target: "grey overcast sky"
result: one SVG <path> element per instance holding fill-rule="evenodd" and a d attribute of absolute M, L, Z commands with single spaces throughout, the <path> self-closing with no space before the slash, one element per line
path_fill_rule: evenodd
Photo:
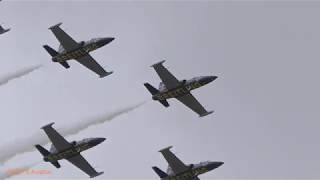
<path fill-rule="evenodd" d="M 173 150 L 185 163 L 195 163 L 206 160 L 225 161 L 225 165 L 200 177 L 204 179 L 221 178 L 320 178 L 319 114 L 320 100 L 319 70 L 320 60 L 320 1 L 307 2 L 273 1 L 269 2 L 163 1 L 152 2 L 142 1 L 49 1 L 5 0 L 0 3 L 0 18 L 3 26 L 13 28 L 10 32 L 0 36 L 0 76 L 21 68 L 42 64 L 42 68 L 0 87 L 0 108 L 1 116 L 0 145 L 41 131 L 40 127 L 52 121 L 56 122 L 56 126 L 69 125 L 100 114 L 113 111 L 149 99 L 147 104 L 134 111 L 99 126 L 93 127 L 67 139 L 78 140 L 88 137 L 106 137 L 107 141 L 83 154 L 97 170 L 106 172 L 97 179 L 159 179 L 151 168 L 154 164 L 166 170 L 167 165 L 158 150 L 169 145 L 175 146 Z M 204 118 L 200 118 L 175 100 L 170 101 L 171 107 L 166 109 L 156 102 L 152 102 L 149 92 L 144 89 L 143 82 L 149 82 L 158 87 L 159 78 L 149 65 L 164 59 L 168 60 L 164 63 L 180 80 L 202 75 L 218 75 L 218 79 L 212 83 L 195 91 L 194 94 L 206 108 L 216 112 Z M 72 68 L 66 70 L 61 66 L 51 62 L 49 55 L 42 48 L 43 43 L 58 48 L 58 42 L 47 27 L 63 21 L 61 27 L 76 40 L 88 40 L 94 37 L 116 37 L 115 41 L 92 53 L 93 57 L 108 70 L 113 70 L 114 74 L 102 79 L 75 62 L 71 63 Z M 65 161 L 61 161 L 62 168 L 58 170 L 51 165 L 43 162 L 32 168 L 50 170 L 52 175 L 22 175 L 13 178 L 22 179 L 87 179 L 86 175 Z M 38 152 L 33 152 L 15 158 L 6 164 L 3 168 L 24 166 L 42 159 Z"/>

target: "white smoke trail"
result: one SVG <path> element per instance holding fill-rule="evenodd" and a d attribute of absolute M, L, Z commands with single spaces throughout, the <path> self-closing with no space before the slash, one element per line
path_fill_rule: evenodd
<path fill-rule="evenodd" d="M 14 79 L 19 78 L 28 74 L 35 70 L 36 70 L 43 66 L 41 65 L 36 65 L 38 66 L 27 67 L 29 68 L 24 68 L 12 73 L 10 73 L 4 76 L 0 77 L 0 86 L 5 84 Z"/>
<path fill-rule="evenodd" d="M 3 144 L 0 147 L 0 164 L 3 164 L 18 155 L 21 154 L 34 151 L 35 150 L 34 145 L 37 144 L 45 145 L 45 144 L 49 143 L 49 139 L 47 138 L 43 132 L 38 132 L 26 138 L 17 139 L 9 143 Z M 112 113 L 109 113 L 98 117 L 85 120 L 71 124 L 68 126 L 61 128 L 57 128 L 57 131 L 63 135 L 64 136 L 74 135 L 81 131 L 86 129 L 92 126 L 101 124 L 110 121 L 119 116 L 134 110 L 146 103 L 147 102 L 141 102 L 141 103 L 121 109 Z"/>

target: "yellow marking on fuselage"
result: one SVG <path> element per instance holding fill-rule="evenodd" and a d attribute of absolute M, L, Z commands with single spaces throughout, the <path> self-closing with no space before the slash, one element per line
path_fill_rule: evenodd
<path fill-rule="evenodd" d="M 61 62 L 66 61 L 72 59 L 76 59 L 82 57 L 86 55 L 90 52 L 97 49 L 98 48 L 100 48 L 95 44 L 97 43 L 92 43 L 94 44 L 91 44 L 76 50 L 63 54 L 57 56 L 57 58 L 56 58 L 58 62 Z"/>
<path fill-rule="evenodd" d="M 209 171 L 204 167 L 198 167 L 200 168 L 193 169 L 190 171 L 184 172 L 186 173 L 179 174 L 175 176 L 168 177 L 167 180 L 182 180 L 194 178 L 194 177 L 204 173 Z"/>
<path fill-rule="evenodd" d="M 188 93 L 192 90 L 198 88 L 202 86 L 198 81 L 192 83 L 175 89 L 168 91 L 155 95 L 158 100 L 165 100 L 171 98 L 175 98 L 181 96 L 182 96 Z"/>
<path fill-rule="evenodd" d="M 89 143 L 85 143 L 80 146 L 78 146 L 74 148 L 69 149 L 65 151 L 57 153 L 58 154 L 52 154 L 48 156 L 48 160 L 51 161 L 55 161 L 66 158 L 81 152 L 90 148 L 91 147 L 87 144 Z"/>

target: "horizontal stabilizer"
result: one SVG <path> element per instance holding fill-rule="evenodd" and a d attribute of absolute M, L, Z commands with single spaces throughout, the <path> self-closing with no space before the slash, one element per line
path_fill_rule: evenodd
<path fill-rule="evenodd" d="M 198 116 L 202 117 L 206 116 L 214 112 L 215 111 L 211 111 L 204 113 Z"/>
<path fill-rule="evenodd" d="M 57 56 L 58 54 L 58 52 L 49 46 L 48 45 L 44 45 L 43 48 L 53 57 Z"/>
<path fill-rule="evenodd" d="M 158 65 L 162 64 L 166 61 L 164 60 L 161 61 L 156 63 L 150 66 L 153 67 L 155 66 Z"/>
<path fill-rule="evenodd" d="M 50 153 L 50 152 L 40 145 L 35 145 L 36 148 L 44 157 L 49 155 Z"/>
<path fill-rule="evenodd" d="M 159 91 L 159 90 L 154 87 L 148 83 L 144 83 L 144 85 L 152 95 L 154 95 L 160 92 Z"/>
<path fill-rule="evenodd" d="M 70 66 L 67 62 L 60 62 L 61 65 L 67 69 L 71 67 Z"/>
<path fill-rule="evenodd" d="M 160 178 L 165 178 L 169 175 L 168 174 L 164 172 L 160 169 L 159 168 L 154 166 L 154 167 L 151 168 L 157 173 Z"/>
<path fill-rule="evenodd" d="M 62 23 L 62 22 L 59 23 L 50 27 L 48 28 L 50 29 L 54 29 L 52 28 L 58 27 L 63 24 Z"/>
<path fill-rule="evenodd" d="M 98 176 L 104 173 L 105 172 L 98 172 L 98 173 L 90 176 L 90 178 L 93 178 Z"/>
<path fill-rule="evenodd" d="M 167 100 L 159 100 L 159 101 L 163 106 L 168 107 L 170 106 Z"/>
<path fill-rule="evenodd" d="M 58 161 L 54 161 L 56 162 L 51 162 L 51 164 L 57 168 L 60 168 L 61 166 Z"/>

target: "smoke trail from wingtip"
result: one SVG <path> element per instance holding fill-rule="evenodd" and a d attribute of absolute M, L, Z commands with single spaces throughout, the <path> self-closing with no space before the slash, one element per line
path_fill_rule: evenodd
<path fill-rule="evenodd" d="M 117 117 L 121 115 L 132 111 L 138 108 L 146 103 L 147 102 L 142 102 L 135 105 L 125 108 L 121 109 L 110 114 L 109 113 L 107 114 L 101 115 L 94 118 L 85 120 L 80 122 L 78 122 L 67 127 L 63 127 L 58 129 L 59 132 L 64 135 L 74 135 L 80 132 L 81 131 L 93 126 L 105 123 L 105 122 L 110 121 Z"/>
<path fill-rule="evenodd" d="M 37 144 L 45 145 L 45 144 L 49 143 L 49 140 L 44 133 L 39 131 L 39 132 L 25 138 L 17 139 L 9 143 L 2 144 L 0 147 L 0 165 L 5 163 L 16 156 L 24 153 L 31 152 L 35 150 L 34 145 Z M 101 124 L 112 120 L 122 115 L 130 112 L 140 107 L 146 103 L 146 101 L 124 108 L 120 109 L 111 113 L 103 114 L 103 115 L 78 122 L 74 122 L 74 123 L 64 127 L 58 128 L 56 129 L 64 136 L 74 135 L 92 126 Z"/>
<path fill-rule="evenodd" d="M 42 67 L 42 65 L 36 65 L 38 66 L 27 67 L 29 68 L 24 68 L 14 72 L 10 73 L 7 74 L 1 77 L 0 78 L 0 86 L 5 84 L 14 79 L 16 79 L 26 75 Z"/>

